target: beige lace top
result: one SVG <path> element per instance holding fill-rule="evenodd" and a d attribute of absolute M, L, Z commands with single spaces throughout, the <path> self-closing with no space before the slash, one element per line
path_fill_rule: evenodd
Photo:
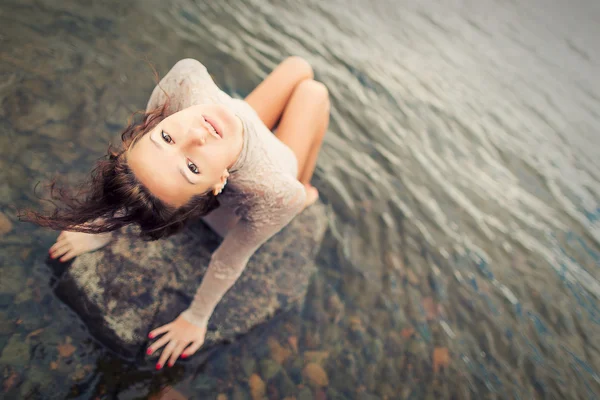
<path fill-rule="evenodd" d="M 219 103 L 226 105 L 242 120 L 244 131 L 244 141 L 241 153 L 231 169 L 226 188 L 219 196 L 221 206 L 203 220 L 225 239 L 212 255 L 207 271 L 190 307 L 181 314 L 189 321 L 198 325 L 206 325 L 217 304 L 242 273 L 250 257 L 262 244 L 279 231 L 299 213 L 305 201 L 305 190 L 296 177 L 298 166 L 294 153 L 265 126 L 250 105 L 242 100 L 232 98 L 217 87 L 202 63 L 192 59 L 185 59 L 178 62 L 159 83 L 152 93 L 146 109 L 154 109 L 166 100 L 165 90 L 170 99 L 170 107 L 173 112 L 198 104 Z"/>

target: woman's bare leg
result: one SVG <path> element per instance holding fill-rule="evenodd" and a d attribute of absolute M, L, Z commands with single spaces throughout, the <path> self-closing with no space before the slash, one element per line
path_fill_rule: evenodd
<path fill-rule="evenodd" d="M 308 62 L 301 58 L 296 56 L 292 56 L 287 58 L 274 69 L 245 99 L 257 113 L 265 125 L 272 131 L 281 117 L 286 106 L 294 90 L 301 81 L 313 79 L 314 75 L 312 68 Z"/>
<path fill-rule="evenodd" d="M 323 138 L 327 130 L 329 122 L 330 103 L 327 88 L 322 83 L 312 80 L 307 80 L 302 82 L 297 86 L 285 108 L 276 132 L 277 137 L 295 152 L 298 162 L 298 180 L 302 183 L 310 186 L 310 184 Z"/>
<path fill-rule="evenodd" d="M 312 69 L 308 63 L 299 57 L 290 57 L 280 64 L 245 100 L 254 108 L 265 125 L 271 129 L 279 122 L 276 133 L 277 137 L 295 152 L 298 162 L 298 180 L 303 183 L 307 191 L 307 205 L 311 204 L 318 198 L 318 192 L 310 183 L 315 167 L 322 141 L 328 126 L 330 103 L 327 89 L 323 84 L 312 80 L 313 74 Z"/>

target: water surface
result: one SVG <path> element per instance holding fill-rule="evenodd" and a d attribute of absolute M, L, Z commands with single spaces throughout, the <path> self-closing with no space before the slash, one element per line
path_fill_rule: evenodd
<path fill-rule="evenodd" d="M 501 398 L 597 398 L 600 393 L 599 281 L 600 239 L 600 47 L 600 3 L 589 1 L 417 1 L 251 1 L 202 2 L 193 0 L 104 2 L 5 0 L 0 6 L 0 209 L 13 227 L 0 237 L 0 370 L 6 398 L 144 398 L 150 396 L 241 399 L 259 395 L 262 381 L 268 398 Z M 163 75 L 181 57 L 201 59 L 223 90 L 243 98 L 280 60 L 293 53 L 309 60 L 332 94 L 332 121 L 318 162 L 315 184 L 334 212 L 307 303 L 301 315 L 288 315 L 221 352 L 198 371 L 181 366 L 156 374 L 120 362 L 94 343 L 86 329 L 53 295 L 51 274 L 43 260 L 57 234 L 16 222 L 16 208 L 41 205 L 32 191 L 36 183 L 59 174 L 74 182 L 84 177 L 134 111 L 144 107 L 154 84 L 146 59 Z M 309 378 L 304 367 L 310 363 L 320 365 Z"/>

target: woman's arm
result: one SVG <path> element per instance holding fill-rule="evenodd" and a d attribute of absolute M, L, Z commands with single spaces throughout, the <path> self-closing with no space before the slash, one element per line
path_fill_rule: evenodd
<path fill-rule="evenodd" d="M 232 228 L 216 251 L 212 255 L 207 271 L 190 307 L 186 310 L 172 323 L 150 332 L 151 338 L 159 334 L 166 334 L 148 349 L 150 353 L 166 344 L 167 346 L 161 356 L 157 367 L 162 366 L 170 356 L 169 365 L 172 365 L 183 351 L 183 358 L 191 355 L 200 347 L 203 342 L 207 324 L 217 304 L 242 273 L 250 257 L 261 245 L 287 225 L 301 210 L 305 202 L 306 193 L 303 186 L 294 178 L 285 176 L 273 179 L 269 182 L 270 192 L 261 193 L 260 203 L 250 208 L 247 214 Z M 169 344 L 175 339 L 175 344 Z"/>

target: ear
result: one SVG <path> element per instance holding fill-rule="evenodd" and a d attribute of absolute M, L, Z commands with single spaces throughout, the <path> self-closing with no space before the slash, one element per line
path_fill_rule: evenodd
<path fill-rule="evenodd" d="M 228 170 L 225 170 L 220 179 L 219 183 L 218 183 L 214 186 L 213 187 L 213 193 L 215 196 L 221 193 L 227 182 L 227 179 L 230 175 Z"/>

